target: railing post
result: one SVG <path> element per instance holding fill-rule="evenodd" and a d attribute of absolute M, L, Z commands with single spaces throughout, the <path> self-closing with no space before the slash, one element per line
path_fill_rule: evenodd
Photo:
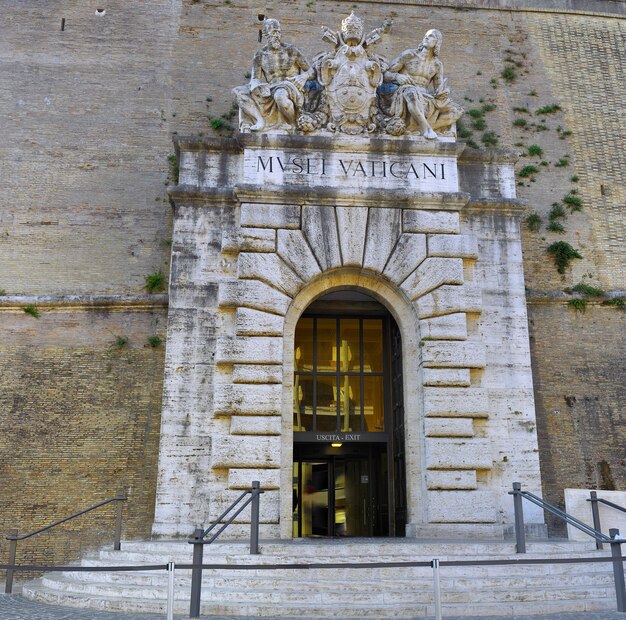
<path fill-rule="evenodd" d="M 17 540 L 9 540 L 9 552 L 8 565 L 15 565 L 16 556 Z M 12 593 L 13 578 L 14 574 L 14 569 L 7 569 L 6 574 L 5 589 L 5 593 L 10 594 Z M 17 537 L 18 533 L 18 529 L 14 529 L 9 531 L 9 536 L 13 536 Z"/>
<path fill-rule="evenodd" d="M 516 553 L 521 554 L 526 552 L 525 529 L 523 511 L 523 498 L 521 494 L 521 483 L 515 481 L 513 484 L 513 492 L 512 492 L 514 504 L 515 525 L 516 541 Z"/>
<path fill-rule="evenodd" d="M 589 500 L 591 504 L 593 521 L 593 526 L 596 531 L 601 532 L 601 525 L 599 511 L 598 500 L 596 491 L 591 491 L 590 495 L 591 499 Z M 603 544 L 600 540 L 596 539 L 596 548 L 599 550 L 603 549 Z"/>
<path fill-rule="evenodd" d="M 122 519 L 122 514 L 123 506 L 122 501 L 117 501 L 116 512 L 115 534 L 114 545 L 114 550 L 119 551 L 121 548 Z M 118 493 L 118 497 L 123 497 L 124 493 Z"/>
<path fill-rule="evenodd" d="M 611 548 L 611 554 L 613 558 L 613 567 L 615 586 L 617 605 L 617 611 L 622 612 L 626 612 L 626 588 L 625 583 L 623 562 L 621 558 L 621 542 L 610 542 Z M 619 529 L 611 528 L 608 533 L 613 540 L 619 538 Z"/>
<path fill-rule="evenodd" d="M 167 603 L 166 616 L 166 620 L 174 620 L 174 590 L 175 568 L 175 564 L 172 560 L 167 564 L 168 578 Z"/>
<path fill-rule="evenodd" d="M 202 567 L 192 569 L 191 595 L 190 600 L 190 618 L 199 618 L 200 614 L 201 589 L 202 581 Z M 204 550 L 203 537 L 204 532 L 203 528 L 198 528 L 194 531 L 193 540 L 193 559 L 192 563 L 195 565 L 201 565 L 203 562 L 203 548 Z"/>
<path fill-rule="evenodd" d="M 434 559 L 430 562 L 433 569 L 434 591 L 435 620 L 442 620 L 441 596 L 440 585 L 440 559 Z"/>
<path fill-rule="evenodd" d="M 250 547 L 250 554 L 259 554 L 259 526 L 260 504 L 260 481 L 253 481 L 252 484 L 251 518 Z"/>

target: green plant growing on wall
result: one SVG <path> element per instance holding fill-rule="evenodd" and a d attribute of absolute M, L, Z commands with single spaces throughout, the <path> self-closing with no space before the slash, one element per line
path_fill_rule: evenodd
<path fill-rule="evenodd" d="M 514 119 L 513 124 L 514 126 L 519 127 L 525 127 L 527 124 L 527 120 L 521 117 L 519 117 Z"/>
<path fill-rule="evenodd" d="M 555 162 L 555 167 L 567 167 L 569 164 L 569 162 L 567 158 L 560 158 L 556 164 Z"/>
<path fill-rule="evenodd" d="M 509 84 L 513 83 L 517 77 L 517 75 L 513 66 L 506 66 L 502 71 L 500 75 L 505 81 Z"/>
<path fill-rule="evenodd" d="M 174 184 L 178 184 L 179 180 L 179 173 L 180 171 L 178 157 L 174 154 L 170 154 L 167 159 L 169 164 L 170 171 L 170 175 Z"/>
<path fill-rule="evenodd" d="M 493 78 L 489 82 L 493 89 L 497 89 L 498 85 L 498 83 L 497 79 Z"/>
<path fill-rule="evenodd" d="M 28 305 L 23 308 L 23 311 L 27 314 L 35 318 L 39 318 L 40 317 L 40 313 L 38 309 L 34 306 L 32 305 Z"/>
<path fill-rule="evenodd" d="M 602 297 L 606 294 L 602 289 L 597 288 L 583 282 L 581 282 L 572 287 L 571 291 L 579 293 L 589 297 Z"/>
<path fill-rule="evenodd" d="M 471 124 L 472 128 L 478 131 L 481 131 L 485 129 L 487 125 L 486 122 L 484 118 L 478 118 L 473 120 Z"/>
<path fill-rule="evenodd" d="M 543 150 L 540 146 L 536 144 L 533 144 L 528 147 L 528 153 L 530 156 L 534 156 L 541 157 L 543 154 Z"/>
<path fill-rule="evenodd" d="M 145 277 L 145 288 L 148 293 L 152 294 L 163 290 L 165 286 L 165 276 L 162 271 L 158 270 L 160 271 L 150 274 Z"/>
<path fill-rule="evenodd" d="M 489 112 L 490 112 L 496 109 L 496 105 L 492 103 L 485 103 L 482 107 L 482 111 L 486 113 Z"/>
<path fill-rule="evenodd" d="M 623 298 L 618 297 L 614 297 L 606 301 L 605 303 L 612 306 L 621 308 L 626 307 L 626 303 Z"/>
<path fill-rule="evenodd" d="M 564 274 L 572 259 L 583 259 L 582 255 L 568 243 L 564 241 L 559 241 L 551 244 L 546 250 L 553 258 L 557 268 L 558 273 Z"/>
<path fill-rule="evenodd" d="M 551 232 L 558 233 L 564 233 L 565 231 L 565 227 L 559 222 L 555 220 L 551 220 L 546 229 Z"/>
<path fill-rule="evenodd" d="M 530 231 L 537 232 L 540 228 L 542 219 L 535 211 L 526 217 L 525 222 L 527 227 Z"/>
<path fill-rule="evenodd" d="M 6 296 L 6 294 L 7 294 L 5 289 L 4 288 L 0 288 L 0 296 Z"/>
<path fill-rule="evenodd" d="M 486 132 L 482 135 L 481 140 L 486 146 L 490 146 L 494 147 L 498 145 L 498 138 L 494 132 Z"/>
<path fill-rule="evenodd" d="M 530 175 L 536 174 L 540 171 L 539 170 L 536 166 L 532 165 L 528 165 L 526 166 L 525 166 L 519 171 L 518 176 L 522 178 L 527 178 L 532 176 Z"/>
<path fill-rule="evenodd" d="M 549 214 L 549 219 L 552 221 L 558 218 L 566 217 L 566 212 L 562 205 L 558 203 L 553 203 L 552 208 Z"/>
<path fill-rule="evenodd" d="M 540 115 L 553 114 L 561 110 L 561 107 L 557 104 L 551 104 L 542 107 L 537 110 L 536 109 L 535 115 Z"/>
<path fill-rule="evenodd" d="M 571 212 L 580 211 L 582 208 L 583 202 L 578 196 L 574 195 L 573 191 L 568 194 L 562 199 L 567 206 Z"/>
<path fill-rule="evenodd" d="M 478 144 L 473 140 L 470 139 L 466 141 L 467 146 L 474 149 L 480 149 L 480 145 Z"/>
<path fill-rule="evenodd" d="M 473 134 L 470 130 L 466 128 L 464 124 L 459 120 L 456 125 L 457 127 L 457 136 L 462 139 L 470 138 Z"/>
<path fill-rule="evenodd" d="M 159 337 L 155 335 L 156 336 L 152 336 L 148 337 L 148 344 L 153 348 L 159 347 L 162 343 L 162 339 Z"/>
<path fill-rule="evenodd" d="M 570 180 L 571 182 L 576 183 L 579 181 L 579 176 L 575 175 L 570 178 Z"/>
<path fill-rule="evenodd" d="M 477 108 L 473 108 L 473 109 L 468 110 L 467 115 L 474 119 L 481 118 L 483 117 L 483 112 L 482 110 Z"/>
<path fill-rule="evenodd" d="M 129 342 L 127 337 L 121 336 L 117 336 L 115 340 L 112 344 L 111 347 L 115 349 L 120 350 L 125 347 L 128 343 Z"/>
<path fill-rule="evenodd" d="M 587 305 L 587 300 L 580 298 L 574 298 L 568 301 L 568 306 L 576 311 L 576 312 L 585 313 Z"/>
<path fill-rule="evenodd" d="M 530 114 L 529 109 L 526 107 L 513 107 L 513 112 L 518 113 L 523 113 Z"/>

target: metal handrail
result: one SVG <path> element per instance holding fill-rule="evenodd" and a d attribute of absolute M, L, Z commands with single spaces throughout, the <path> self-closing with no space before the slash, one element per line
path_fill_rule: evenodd
<path fill-rule="evenodd" d="M 622 512 L 626 513 L 626 508 L 623 507 L 603 498 L 598 498 L 595 491 L 593 490 L 591 499 L 585 500 L 589 502 L 595 502 L 593 501 L 599 502 L 618 510 Z"/>
<path fill-rule="evenodd" d="M 235 519 L 247 506 L 251 504 L 250 554 L 259 554 L 259 514 L 261 489 L 259 481 L 253 481 L 250 489 L 243 492 L 206 530 L 200 527 L 195 530 L 192 538 L 187 541 L 193 545 L 193 564 L 201 567 L 192 569 L 192 576 L 190 606 L 190 618 L 198 618 L 200 613 L 200 601 L 201 595 L 203 550 L 204 545 L 213 543 L 218 537 Z M 227 515 L 238 507 L 238 508 L 220 528 L 220 529 L 207 540 L 204 539 L 214 528 L 218 526 Z M 237 507 L 246 495 L 250 496 L 242 505 Z"/>
<path fill-rule="evenodd" d="M 596 530 L 600 531 L 602 530 L 598 506 L 598 502 L 602 503 L 613 508 L 626 513 L 626 508 L 620 506 L 608 500 L 602 498 L 598 498 L 596 490 L 590 492 L 591 497 L 585 501 L 591 502 L 593 523 Z M 601 550 L 603 547 L 602 541 L 596 540 L 596 547 Z"/>
<path fill-rule="evenodd" d="M 592 537 L 598 541 L 608 543 L 613 542 L 613 539 L 562 510 L 530 492 L 520 490 L 516 492 L 515 488 L 510 494 L 514 494 L 518 493 L 523 497 L 559 518 L 569 524 Z M 622 539 L 621 542 L 626 542 L 626 539 Z"/>
<path fill-rule="evenodd" d="M 9 542 L 9 560 L 8 564 L 15 565 L 17 546 L 17 541 L 28 539 L 39 534 L 52 529 L 77 517 L 113 502 L 118 502 L 127 501 L 128 498 L 121 495 L 108 499 L 41 528 L 23 535 L 19 536 L 17 529 L 10 530 L 9 535 L 5 537 Z M 117 507 L 116 516 L 114 550 L 120 550 L 121 546 L 122 512 L 122 506 L 120 502 Z M 5 589 L 5 593 L 12 593 L 14 571 L 10 569 L 6 572 Z"/>

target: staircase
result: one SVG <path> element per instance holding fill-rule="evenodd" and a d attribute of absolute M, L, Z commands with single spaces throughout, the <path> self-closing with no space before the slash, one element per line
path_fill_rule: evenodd
<path fill-rule="evenodd" d="M 434 615 L 433 579 L 431 567 L 410 568 L 229 570 L 204 570 L 201 613 L 207 615 L 259 617 L 338 618 L 421 618 Z M 611 562 L 578 564 L 440 567 L 443 616 L 480 616 L 616 610 Z M 594 543 L 575 543 L 564 541 L 530 542 L 526 556 L 515 555 L 514 543 L 507 541 L 432 541 L 400 539 L 298 539 L 291 541 L 261 541 L 259 556 L 249 556 L 247 544 L 227 541 L 205 546 L 204 563 L 235 564 L 320 563 L 358 563 L 444 560 L 591 557 L 610 552 L 596 551 Z M 143 572 L 79 572 L 50 573 L 38 580 L 24 585 L 23 595 L 31 600 L 92 609 L 166 613 L 167 575 L 165 571 Z M 82 560 L 83 566 L 191 563 L 193 547 L 184 541 L 123 542 L 121 551 L 103 550 Z M 175 613 L 187 614 L 189 609 L 190 571 L 176 571 L 175 590 Z"/>

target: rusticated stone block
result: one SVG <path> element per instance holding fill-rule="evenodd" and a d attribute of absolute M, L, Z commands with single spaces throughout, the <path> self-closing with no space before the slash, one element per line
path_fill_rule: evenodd
<path fill-rule="evenodd" d="M 242 203 L 241 208 L 241 227 L 271 228 L 285 228 L 296 229 L 300 227 L 300 207 L 295 205 L 258 204 L 253 203 Z"/>
<path fill-rule="evenodd" d="M 225 437 L 216 437 L 213 442 L 213 450 L 211 456 L 211 467 L 216 468 L 280 468 L 281 443 L 280 437 L 246 436 L 227 436 Z"/>
<path fill-rule="evenodd" d="M 283 374 L 282 370 L 282 366 L 278 365 L 241 364 L 235 364 L 233 370 L 232 379 L 233 383 L 254 383 L 273 384 L 282 383 Z"/>
<path fill-rule="evenodd" d="M 231 253 L 242 251 L 253 252 L 274 252 L 276 248 L 276 231 L 272 229 L 252 228 L 244 228 L 239 232 L 235 229 L 229 229 L 223 233 L 222 240 L 222 252 Z"/>
<path fill-rule="evenodd" d="M 465 313 L 455 313 L 427 319 L 420 320 L 420 335 L 423 340 L 465 340 L 467 337 L 467 318 Z"/>
<path fill-rule="evenodd" d="M 382 273 L 391 253 L 396 245 L 401 232 L 401 210 L 384 208 L 378 209 L 372 207 L 369 211 L 367 231 L 367 237 L 363 265 L 366 268 Z"/>
<path fill-rule="evenodd" d="M 271 253 L 240 253 L 238 260 L 238 270 L 240 279 L 250 279 L 259 280 L 285 293 L 291 297 L 294 297 L 304 284 L 302 280 L 277 254 Z"/>
<path fill-rule="evenodd" d="M 361 267 L 363 262 L 365 240 L 368 215 L 368 209 L 365 207 L 337 207 L 336 210 L 339 235 L 339 239 L 343 261 L 343 265 L 347 266 L 351 265 Z"/>
<path fill-rule="evenodd" d="M 422 349 L 422 363 L 424 367 L 439 368 L 484 368 L 486 365 L 486 353 L 485 346 L 479 343 L 464 341 L 426 341 Z"/>
<path fill-rule="evenodd" d="M 425 443 L 427 469 L 443 470 L 456 469 L 491 469 L 493 464 L 489 440 L 474 438 L 462 439 L 428 438 Z"/>
<path fill-rule="evenodd" d="M 278 384 L 265 385 L 257 384 L 217 384 L 214 390 L 214 412 L 215 416 L 224 415 L 279 415 L 282 395 L 282 386 Z"/>
<path fill-rule="evenodd" d="M 280 435 L 281 431 L 281 416 L 232 416 L 230 420 L 230 435 Z"/>
<path fill-rule="evenodd" d="M 304 206 L 302 212 L 302 229 L 321 267 L 325 270 L 341 266 L 341 258 L 335 211 L 334 207 L 324 206 Z"/>
<path fill-rule="evenodd" d="M 277 250 L 279 255 L 302 280 L 306 282 L 318 275 L 320 271 L 317 261 L 303 234 L 300 230 L 278 230 Z"/>
<path fill-rule="evenodd" d="M 477 488 L 476 472 L 472 470 L 460 470 L 456 471 L 452 470 L 448 471 L 440 470 L 432 470 L 427 472 L 426 478 L 427 480 L 427 488 L 430 490 L 452 490 L 475 489 Z"/>
<path fill-rule="evenodd" d="M 474 437 L 473 422 L 471 418 L 426 418 L 424 421 L 425 435 L 428 437 Z"/>
<path fill-rule="evenodd" d="M 460 312 L 481 312 L 482 308 L 482 295 L 478 286 L 467 284 L 461 286 L 445 285 L 420 298 L 414 302 L 420 319 Z"/>
<path fill-rule="evenodd" d="M 248 308 L 237 308 L 236 313 L 236 334 L 239 336 L 282 336 L 284 329 L 284 318 L 278 315 L 264 312 Z"/>
<path fill-rule="evenodd" d="M 254 280 L 244 281 L 235 280 L 219 283 L 218 300 L 219 306 L 224 307 L 246 307 L 275 313 L 285 315 L 291 301 L 290 297 L 263 282 Z"/>
<path fill-rule="evenodd" d="M 415 233 L 459 233 L 459 212 L 422 210 L 404 210 L 403 215 L 403 231 Z"/>
<path fill-rule="evenodd" d="M 486 390 L 477 388 L 454 388 L 424 387 L 424 415 L 432 417 L 489 417 L 489 402 Z"/>
<path fill-rule="evenodd" d="M 470 235 L 457 235 L 435 234 L 430 234 L 428 237 L 428 256 L 446 257 L 478 258 L 478 248 L 476 236 Z"/>
<path fill-rule="evenodd" d="M 403 282 L 402 286 L 411 300 L 415 300 L 432 290 L 444 284 L 463 284 L 464 280 L 463 275 L 463 261 L 459 258 L 426 258 L 408 278 Z"/>
<path fill-rule="evenodd" d="M 230 468 L 228 475 L 228 488 L 242 490 L 246 489 L 250 490 L 252 481 L 259 481 L 261 489 L 280 489 L 280 471 L 275 469 Z"/>
<path fill-rule="evenodd" d="M 423 368 L 423 383 L 425 386 L 446 387 L 469 387 L 470 383 L 470 370 L 467 368 Z"/>
<path fill-rule="evenodd" d="M 398 284 L 405 280 L 426 257 L 426 235 L 422 234 L 415 234 L 403 233 L 400 237 L 383 273 L 393 281 Z"/>
<path fill-rule="evenodd" d="M 279 337 L 249 336 L 251 337 L 229 338 L 218 338 L 216 344 L 215 363 L 225 363 L 279 364 L 282 362 L 283 350 L 283 339 Z"/>
<path fill-rule="evenodd" d="M 496 503 L 494 494 L 490 491 L 434 490 L 428 492 L 429 512 L 429 521 L 433 523 L 494 523 L 496 519 Z"/>

